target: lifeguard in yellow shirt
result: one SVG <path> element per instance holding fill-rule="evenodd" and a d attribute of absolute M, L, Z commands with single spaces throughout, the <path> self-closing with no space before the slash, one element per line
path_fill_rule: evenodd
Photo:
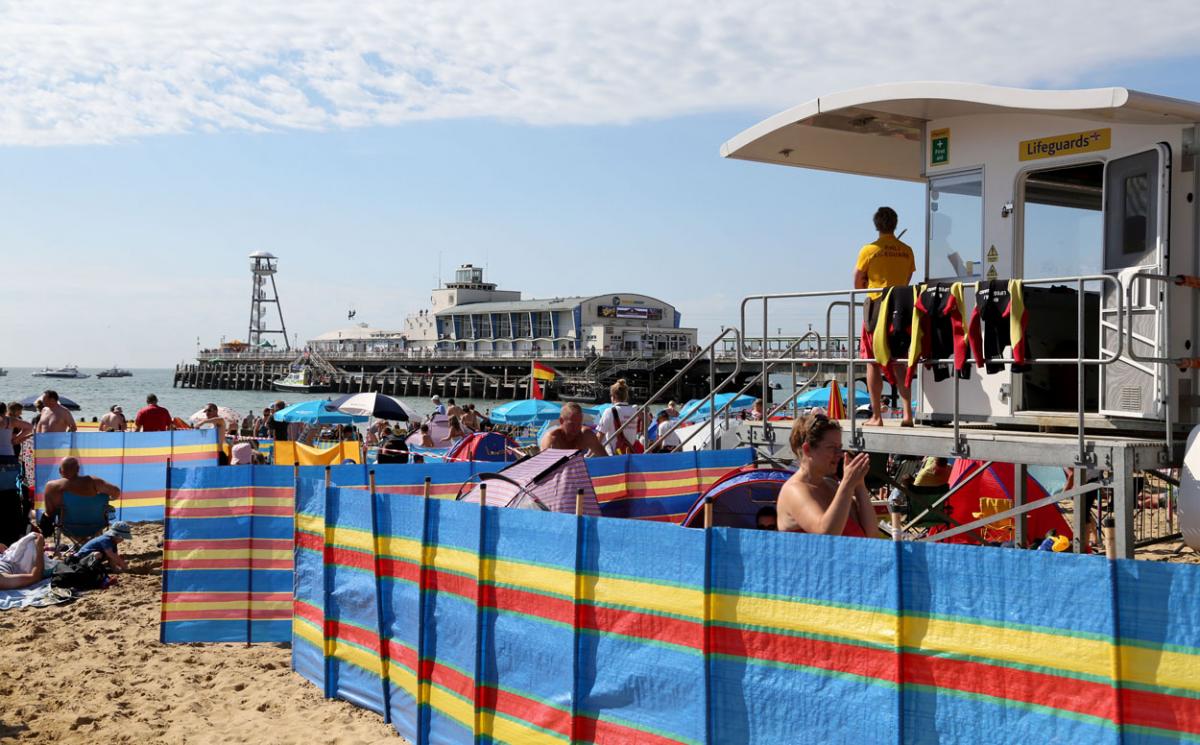
<path fill-rule="evenodd" d="M 875 227 L 879 234 L 877 240 L 862 247 L 855 266 L 854 287 L 858 289 L 908 286 L 915 269 L 914 253 L 910 247 L 895 237 L 898 215 L 892 208 L 884 206 L 876 211 L 873 218 Z M 873 332 L 878 316 L 879 303 L 883 293 L 872 292 L 863 305 L 863 324 L 859 350 L 861 358 L 874 360 Z M 883 375 L 878 363 L 867 364 L 866 380 L 872 408 L 871 416 L 864 425 L 882 425 L 882 395 Z M 904 413 L 901 426 L 912 426 L 911 388 L 903 385 L 904 375 L 895 375 Z M 902 365 L 902 360 L 891 364 Z"/>

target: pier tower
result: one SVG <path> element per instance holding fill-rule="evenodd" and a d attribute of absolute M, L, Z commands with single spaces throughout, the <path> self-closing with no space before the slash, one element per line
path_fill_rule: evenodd
<path fill-rule="evenodd" d="M 274 335 L 281 336 L 283 349 L 290 350 L 290 346 L 279 300 L 275 279 L 277 268 L 277 259 L 273 254 L 263 251 L 257 251 L 250 254 L 252 277 L 252 294 L 248 335 L 248 343 L 251 348 L 259 348 L 265 343 L 279 348 L 279 344 L 271 344 L 270 337 Z M 270 328 L 269 317 L 271 313 L 269 308 L 273 304 L 275 308 L 275 313 L 278 317 L 278 328 Z"/>

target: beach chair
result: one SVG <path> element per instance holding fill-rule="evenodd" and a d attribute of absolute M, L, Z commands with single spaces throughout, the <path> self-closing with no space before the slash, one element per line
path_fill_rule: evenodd
<path fill-rule="evenodd" d="M 56 546 L 64 535 L 77 547 L 106 530 L 109 524 L 108 516 L 109 508 L 108 497 L 103 495 L 85 496 L 64 492 L 62 506 L 56 519 Z"/>

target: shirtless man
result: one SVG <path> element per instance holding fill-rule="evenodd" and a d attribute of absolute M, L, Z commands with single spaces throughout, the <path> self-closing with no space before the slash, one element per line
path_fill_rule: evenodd
<path fill-rule="evenodd" d="M 459 417 L 461 421 L 464 411 L 461 407 L 457 405 L 454 399 L 448 399 L 448 406 L 446 410 L 446 415 L 449 417 Z"/>
<path fill-rule="evenodd" d="M 44 512 L 39 522 L 39 527 L 42 533 L 47 535 L 53 533 L 54 521 L 62 508 L 64 492 L 69 492 L 78 496 L 89 497 L 93 496 L 114 499 L 120 496 L 121 490 L 116 486 L 96 477 L 81 475 L 78 460 L 74 457 L 68 457 L 63 459 L 59 467 L 60 478 L 47 482 L 44 492 Z"/>
<path fill-rule="evenodd" d="M 468 404 L 465 408 L 463 416 L 461 420 L 464 426 L 471 431 L 476 432 L 480 430 L 481 423 L 479 415 L 473 404 Z"/>
<path fill-rule="evenodd" d="M 99 423 L 99 431 L 106 432 L 122 432 L 126 430 L 127 422 L 121 406 L 117 405 L 113 405 L 108 413 L 102 416 Z"/>
<path fill-rule="evenodd" d="M 47 432 L 55 433 L 62 432 L 76 432 L 76 424 L 71 413 L 59 403 L 58 394 L 52 390 L 45 390 L 42 399 L 44 408 L 41 409 L 36 431 L 40 433 Z"/>
<path fill-rule="evenodd" d="M 559 424 L 544 435 L 539 445 L 542 450 L 555 449 L 586 450 L 588 456 L 608 456 L 607 452 L 594 432 L 583 427 L 583 413 L 579 403 L 569 402 L 562 407 L 559 418 Z"/>

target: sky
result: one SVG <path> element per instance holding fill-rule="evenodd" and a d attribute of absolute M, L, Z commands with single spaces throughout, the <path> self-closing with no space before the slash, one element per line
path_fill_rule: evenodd
<path fill-rule="evenodd" d="M 775 112 L 830 92 L 884 81 L 944 79 L 1038 88 L 1118 85 L 1198 101 L 1200 17 L 1189 2 L 928 3 L 738 2 L 322 2 L 64 2 L 9 2 L 0 10 L 0 269 L 8 278 L 0 330 L 0 366 L 167 367 L 194 357 L 196 348 L 247 335 L 250 286 L 248 253 L 264 249 L 279 257 L 278 285 L 287 329 L 300 340 L 347 325 L 347 312 L 377 328 L 401 328 L 405 314 L 426 306 L 430 289 L 462 262 L 486 265 L 489 280 L 532 297 L 644 293 L 675 304 L 704 340 L 735 321 L 745 294 L 846 287 L 856 248 L 873 237 L 869 216 L 879 204 L 894 205 L 921 264 L 924 190 L 918 185 L 725 160 L 717 152 L 723 142 Z M 820 320 L 802 313 L 778 319 L 777 330 L 790 334 Z"/>

